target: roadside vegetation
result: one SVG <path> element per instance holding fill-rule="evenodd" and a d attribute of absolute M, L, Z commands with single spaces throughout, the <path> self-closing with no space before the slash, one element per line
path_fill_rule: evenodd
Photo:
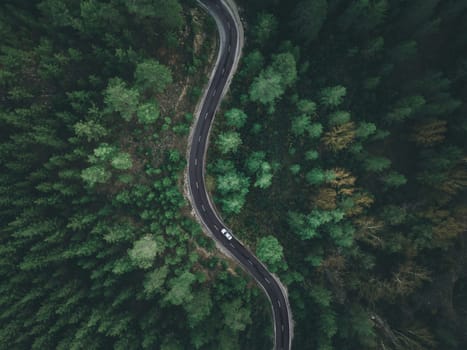
<path fill-rule="evenodd" d="M 158 0 L 131 1 L 127 0 L 73 0 L 6 1 L 0 6 L 0 349 L 161 349 L 166 350 L 199 349 L 270 349 L 272 334 L 269 306 L 259 288 L 239 269 L 228 265 L 191 216 L 189 206 L 183 195 L 183 175 L 188 134 L 195 107 L 216 54 L 215 25 L 194 1 Z M 229 145 L 237 136 L 226 135 L 224 142 Z"/>
<path fill-rule="evenodd" d="M 467 250 L 466 245 L 467 219 L 467 104 L 467 3 L 434 0 L 398 1 L 333 0 L 270 1 L 239 1 L 246 21 L 246 48 L 228 98 L 215 124 L 212 147 L 209 152 L 208 181 L 218 207 L 233 230 L 287 285 L 295 321 L 294 349 L 466 349 Z"/>

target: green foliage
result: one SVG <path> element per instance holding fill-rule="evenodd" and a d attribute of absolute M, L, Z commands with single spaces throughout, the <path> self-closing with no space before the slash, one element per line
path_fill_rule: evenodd
<path fill-rule="evenodd" d="M 319 123 L 312 123 L 308 129 L 309 136 L 312 138 L 318 138 L 321 136 L 323 129 L 322 125 Z"/>
<path fill-rule="evenodd" d="M 311 123 L 311 118 L 307 115 L 301 115 L 294 118 L 292 121 L 291 132 L 298 136 L 302 135 L 306 132 L 309 134 L 310 138 L 317 138 L 322 134 L 323 128 L 320 123 Z"/>
<path fill-rule="evenodd" d="M 276 100 L 284 93 L 285 89 L 291 85 L 295 81 L 297 77 L 296 65 L 294 57 L 289 53 L 283 53 L 274 56 L 271 65 L 260 73 L 258 77 L 255 78 L 250 88 L 249 93 L 251 101 L 273 106 Z"/>
<path fill-rule="evenodd" d="M 386 119 L 389 123 L 397 123 L 402 122 L 406 119 L 412 116 L 421 108 L 425 105 L 426 101 L 424 97 L 419 95 L 414 95 L 416 96 L 405 97 L 397 101 L 392 111 L 387 114 Z"/>
<path fill-rule="evenodd" d="M 131 157 L 128 153 L 120 152 L 113 157 L 111 161 L 111 165 L 116 169 L 121 170 L 127 170 L 131 168 L 132 168 L 133 164 Z"/>
<path fill-rule="evenodd" d="M 271 167 L 268 163 L 264 162 L 262 165 L 261 173 L 258 176 L 253 186 L 258 187 L 262 189 L 265 189 L 271 186 L 272 182 L 272 178 L 273 176 L 271 172 L 270 171 Z"/>
<path fill-rule="evenodd" d="M 383 177 L 383 182 L 384 182 L 386 186 L 396 188 L 406 184 L 407 180 L 405 176 L 396 172 L 392 171 Z"/>
<path fill-rule="evenodd" d="M 374 123 L 361 122 L 358 126 L 355 132 L 355 133 L 357 137 L 365 139 L 376 132 L 376 126 Z"/>
<path fill-rule="evenodd" d="M 267 265 L 271 272 L 275 272 L 284 269 L 283 258 L 284 260 L 283 251 L 283 247 L 275 237 L 271 236 L 267 236 L 261 238 L 257 244 L 256 253 L 259 259 Z"/>
<path fill-rule="evenodd" d="M 392 162 L 388 159 L 384 157 L 374 156 L 370 156 L 365 159 L 365 161 L 364 165 L 366 170 L 372 172 L 380 172 L 390 167 L 391 163 Z"/>
<path fill-rule="evenodd" d="M 289 267 L 277 262 L 280 276 L 289 288 L 295 322 L 294 347 L 300 349 L 447 348 L 466 348 L 459 289 L 465 284 L 443 284 L 443 271 L 459 272 L 462 234 L 466 229 L 465 98 L 465 2 L 431 0 L 397 1 L 380 0 L 271 2 L 256 0 L 242 2 L 243 16 L 253 26 L 226 110 L 240 108 L 250 117 L 228 122 L 227 127 L 238 132 L 243 143 L 229 161 L 221 160 L 215 146 L 206 180 L 223 215 L 245 242 L 254 242 L 258 232 L 276 236 Z M 240 271 L 235 275 L 213 256 L 208 238 L 200 236 L 198 225 L 186 217 L 187 207 L 180 188 L 188 119 L 183 118 L 185 102 L 159 122 L 159 110 L 153 96 L 188 71 L 193 83 L 200 79 L 212 42 L 214 28 L 192 3 L 173 0 L 73 1 L 43 0 L 39 3 L 11 1 L 0 4 L 0 83 L 1 96 L 0 117 L 0 276 L 1 280 L 0 349 L 271 349 L 270 309 Z M 175 94 L 166 93 L 160 106 L 175 106 Z M 440 295 L 453 295 L 454 309 L 436 298 Z M 188 86 L 193 104 L 200 95 L 200 86 Z M 247 196 L 250 185 L 262 188 Z"/>
<path fill-rule="evenodd" d="M 184 307 L 187 312 L 188 321 L 191 327 L 197 325 L 207 317 L 211 312 L 213 305 L 212 300 L 208 291 L 204 290 L 193 293 L 195 294 L 191 301 L 184 305 Z"/>
<path fill-rule="evenodd" d="M 173 81 L 172 76 L 170 69 L 156 61 L 151 59 L 147 59 L 137 65 L 134 76 L 136 85 L 142 92 L 161 93 Z"/>
<path fill-rule="evenodd" d="M 139 105 L 137 111 L 137 117 L 139 122 L 143 124 L 151 124 L 155 122 L 159 117 L 160 113 L 158 104 L 154 101 L 153 102 L 149 102 L 145 103 Z"/>
<path fill-rule="evenodd" d="M 136 89 L 127 88 L 125 82 L 118 78 L 116 78 L 109 81 L 109 84 L 105 92 L 105 102 L 109 110 L 113 112 L 117 112 L 121 115 L 124 120 L 128 121 L 132 118 L 136 111 L 138 104 L 139 94 Z"/>
<path fill-rule="evenodd" d="M 384 39 L 382 36 L 378 36 L 370 41 L 368 45 L 363 49 L 362 54 L 364 58 L 369 59 L 376 57 L 379 54 L 383 51 L 384 47 Z M 370 88 L 372 87 L 372 83 L 374 86 L 374 82 L 370 82 Z"/>
<path fill-rule="evenodd" d="M 92 120 L 88 120 L 90 121 L 85 121 L 79 122 L 74 125 L 74 130 L 76 135 L 81 138 L 85 138 L 88 142 L 92 141 L 96 141 L 107 135 L 107 131 L 102 125 Z"/>
<path fill-rule="evenodd" d="M 311 116 L 315 114 L 317 107 L 316 103 L 310 100 L 304 99 L 297 101 L 297 107 L 298 111 L 304 114 L 309 115 Z"/>
<path fill-rule="evenodd" d="M 169 283 L 170 289 L 165 296 L 164 300 L 174 305 L 181 305 L 190 302 L 194 297 L 191 291 L 191 285 L 196 279 L 195 275 L 188 271 L 184 271 L 181 275 L 170 280 Z"/>
<path fill-rule="evenodd" d="M 261 167 L 261 165 L 264 160 L 266 155 L 265 152 L 259 151 L 257 151 L 250 154 L 246 161 L 246 167 L 250 173 L 256 173 Z"/>
<path fill-rule="evenodd" d="M 183 23 L 182 10 L 180 3 L 176 0 L 142 0 L 138 1 L 130 0 L 125 0 L 124 2 L 130 13 L 133 13 L 142 18 L 153 18 L 157 19 L 162 27 L 166 28 L 171 31 L 180 29 Z"/>
<path fill-rule="evenodd" d="M 369 313 L 364 310 L 358 306 L 352 306 L 349 311 L 349 315 L 341 325 L 343 332 L 347 338 L 356 338 L 360 343 L 363 347 L 370 348 L 376 346 L 376 333 L 373 327 L 373 322 L 371 321 Z"/>
<path fill-rule="evenodd" d="M 344 124 L 350 121 L 351 117 L 349 112 L 345 111 L 338 110 L 329 115 L 329 123 L 331 126 L 340 125 Z"/>
<path fill-rule="evenodd" d="M 228 174 L 222 175 L 218 177 L 217 186 L 218 190 L 222 193 L 226 193 L 230 192 L 239 191 L 243 188 L 248 186 L 248 179 L 235 172 L 229 172 Z"/>
<path fill-rule="evenodd" d="M 325 308 L 330 306 L 332 301 L 332 296 L 331 292 L 322 286 L 319 285 L 311 287 L 310 295 L 314 302 L 321 307 Z"/>
<path fill-rule="evenodd" d="M 95 165 L 85 169 L 81 172 L 81 177 L 85 183 L 92 187 L 93 186 L 97 184 L 101 184 L 105 183 L 110 179 L 111 175 L 105 168 L 105 167 L 99 165 Z"/>
<path fill-rule="evenodd" d="M 216 179 L 217 189 L 223 197 L 221 200 L 223 210 L 227 213 L 239 213 L 243 207 L 245 202 L 245 197 L 249 190 L 249 178 L 245 176 L 240 172 L 236 171 L 233 167 L 233 164 L 228 162 L 218 161 L 216 164 L 216 170 L 219 174 Z"/>
<path fill-rule="evenodd" d="M 272 166 L 268 162 L 264 160 L 265 156 L 265 153 L 261 151 L 257 151 L 250 154 L 246 161 L 246 167 L 250 174 L 256 174 L 256 180 L 253 187 L 258 187 L 264 189 L 270 187 L 272 183 L 273 174 L 272 173 Z"/>
<path fill-rule="evenodd" d="M 353 237 L 355 230 L 352 225 L 348 224 L 341 224 L 339 225 L 329 225 L 328 230 L 330 236 L 338 247 L 350 247 L 353 243 Z"/>
<path fill-rule="evenodd" d="M 291 53 L 285 52 L 287 53 L 281 53 L 274 56 L 270 68 L 271 69 L 279 74 L 281 79 L 281 85 L 285 88 L 289 87 L 296 81 L 297 77 L 296 63 L 294 57 Z"/>
<path fill-rule="evenodd" d="M 250 99 L 255 102 L 259 102 L 266 105 L 269 104 L 273 104 L 284 92 L 282 86 L 281 77 L 278 73 L 271 70 L 267 70 L 261 72 L 258 77 L 256 77 L 251 86 L 249 91 Z"/>
<path fill-rule="evenodd" d="M 112 156 L 115 152 L 115 147 L 112 146 L 106 143 L 101 143 L 98 147 L 94 149 L 93 154 L 89 159 L 91 163 L 96 163 L 100 161 L 105 161 L 110 160 Z"/>
<path fill-rule="evenodd" d="M 278 24 L 277 20 L 273 14 L 267 13 L 262 13 L 258 15 L 257 22 L 252 31 L 254 34 L 254 41 L 259 45 L 263 45 L 269 41 L 271 36 L 274 35 L 277 30 Z"/>
<path fill-rule="evenodd" d="M 167 265 L 162 267 L 154 270 L 146 274 L 144 282 L 144 292 L 147 297 L 153 297 L 157 292 L 161 293 L 165 291 L 160 287 L 164 287 L 165 282 L 168 275 L 168 269 Z M 152 260 L 148 262 L 152 264 Z"/>
<path fill-rule="evenodd" d="M 254 75 L 258 74 L 263 67 L 264 65 L 264 58 L 261 52 L 257 50 L 256 50 L 247 54 L 242 58 L 243 62 L 242 69 L 239 74 L 242 75 L 244 74 L 248 77 L 254 76 Z"/>
<path fill-rule="evenodd" d="M 314 160 L 318 159 L 319 155 L 319 153 L 315 150 L 310 150 L 305 153 L 305 159 L 308 160 Z"/>
<path fill-rule="evenodd" d="M 311 120 L 309 116 L 304 114 L 294 118 L 292 121 L 291 132 L 298 136 L 299 136 L 303 135 L 311 126 Z"/>
<path fill-rule="evenodd" d="M 247 117 L 247 115 L 241 110 L 234 108 L 232 109 L 231 109 L 225 113 L 225 117 L 227 122 L 227 125 L 236 128 L 240 128 L 245 124 Z"/>
<path fill-rule="evenodd" d="M 344 97 L 346 96 L 346 92 L 347 92 L 345 87 L 338 85 L 339 86 L 328 87 L 321 90 L 320 102 L 325 106 L 331 108 L 335 108 L 339 106 L 342 102 Z"/>
<path fill-rule="evenodd" d="M 154 260 L 157 255 L 165 249 L 161 245 L 161 244 L 156 242 L 151 235 L 145 235 L 137 241 L 135 241 L 132 248 L 127 252 L 132 262 L 138 267 L 144 269 L 148 269 L 153 266 Z"/>
<path fill-rule="evenodd" d="M 216 143 L 221 153 L 224 154 L 232 152 L 236 152 L 241 144 L 242 144 L 242 141 L 238 132 L 226 132 L 219 135 L 217 140 Z"/>
<path fill-rule="evenodd" d="M 300 172 L 301 166 L 298 164 L 294 164 L 290 166 L 289 169 L 290 170 L 292 174 L 296 175 Z"/>
<path fill-rule="evenodd" d="M 250 309 L 242 306 L 241 300 L 237 299 L 230 302 L 223 303 L 221 307 L 224 318 L 224 325 L 234 331 L 241 331 L 245 329 L 247 324 L 251 323 Z"/>
<path fill-rule="evenodd" d="M 212 249 L 210 238 L 200 236 L 199 225 L 189 217 L 181 183 L 185 159 L 186 134 L 181 137 L 179 125 L 187 126 L 191 119 L 183 114 L 195 108 L 184 96 L 178 109 L 159 123 L 159 105 L 154 95 L 172 81 L 170 69 L 157 62 L 183 63 L 194 54 L 187 45 L 170 46 L 173 42 L 186 44 L 199 37 L 199 61 L 187 90 L 202 76 L 213 37 L 202 33 L 209 30 L 208 16 L 201 16 L 197 4 L 173 0 L 109 1 L 66 1 L 45 0 L 37 2 L 1 2 L 0 7 L 0 32 L 2 36 L 0 51 L 0 218 L 0 277 L 1 281 L 0 349 L 170 349 L 219 348 L 219 334 L 225 331 L 221 306 L 222 300 L 240 300 L 243 309 L 259 303 L 259 289 L 247 287 L 244 273 L 231 274 L 223 264 L 210 265 Z M 258 330 L 267 329 L 268 316 L 262 316 L 267 305 L 255 309 L 255 323 L 246 323 L 243 331 L 227 330 L 237 348 L 257 348 L 257 342 L 271 343 Z M 174 106 L 179 94 L 166 94 L 163 106 Z M 244 200 L 246 188 L 229 193 Z M 178 74 L 177 87 L 186 81 Z"/>
<path fill-rule="evenodd" d="M 230 219 L 229 225 L 246 241 L 254 241 L 255 232 L 271 232 L 271 228 L 281 228 L 273 235 L 283 244 L 283 253 L 289 265 L 279 276 L 289 287 L 296 323 L 294 347 L 324 349 L 372 349 L 377 347 L 436 348 L 455 338 L 448 348 L 458 348 L 465 344 L 461 323 L 454 322 L 459 330 L 440 336 L 439 324 L 449 323 L 443 303 L 411 303 L 416 296 L 450 294 L 449 287 L 440 280 L 428 281 L 428 276 L 439 276 L 440 268 L 455 271 L 459 268 L 457 247 L 460 233 L 465 231 L 467 169 L 465 165 L 465 109 L 466 91 L 458 88 L 466 84 L 464 12 L 467 6 L 437 0 L 405 2 L 393 2 L 385 0 L 327 1 L 300 0 L 295 3 L 279 0 L 272 3 L 259 1 L 243 2 L 245 18 L 254 24 L 259 13 L 273 13 L 278 22 L 278 31 L 268 31 L 268 42 L 249 41 L 245 48 L 248 65 L 234 82 L 227 109 L 239 106 L 250 116 L 240 131 L 243 144 L 232 159 L 230 173 L 245 170 L 256 187 L 265 160 L 277 175 L 264 191 L 251 191 L 243 210 Z M 277 53 L 290 55 L 296 61 L 296 78 L 286 57 L 276 58 Z M 227 199 L 218 192 L 220 204 Z M 282 84 L 290 75 L 290 86 Z M 428 314 L 437 314 L 435 318 L 421 317 Z"/>
<path fill-rule="evenodd" d="M 319 168 L 314 168 L 306 174 L 306 178 L 309 183 L 313 185 L 318 185 L 331 180 L 334 178 L 334 174 L 330 171 L 325 171 Z"/>
<path fill-rule="evenodd" d="M 307 215 L 294 212 L 288 212 L 288 222 L 293 232 L 297 235 L 302 239 L 310 239 L 315 237 L 320 236 L 318 229 L 324 225 L 332 223 L 336 223 L 340 222 L 343 218 L 343 212 L 339 210 L 331 211 L 325 211 L 316 209 Z M 341 238 L 334 234 L 334 236 L 337 239 Z M 335 225 L 331 227 L 340 227 Z M 331 229 L 331 236 L 333 236 Z"/>
<path fill-rule="evenodd" d="M 391 225 L 397 225 L 403 223 L 406 219 L 408 214 L 406 208 L 394 205 L 388 205 L 384 207 L 383 206 L 382 214 L 381 214 L 386 222 Z"/>

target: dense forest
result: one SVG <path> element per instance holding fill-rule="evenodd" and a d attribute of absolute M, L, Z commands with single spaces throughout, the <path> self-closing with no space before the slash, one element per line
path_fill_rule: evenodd
<path fill-rule="evenodd" d="M 228 98 L 216 122 L 209 156 L 208 183 L 219 208 L 236 235 L 250 246 L 288 287 L 295 324 L 294 349 L 467 349 L 467 339 L 467 2 L 432 0 L 310 0 L 292 1 L 241 0 L 240 5 L 246 26 L 246 44 L 243 57 Z"/>
<path fill-rule="evenodd" d="M 266 298 L 247 276 L 218 253 L 210 239 L 203 235 L 183 195 L 183 176 L 188 133 L 194 111 L 217 51 L 215 24 L 194 1 L 160 0 L 5 0 L 0 6 L 0 349 L 155 349 L 172 350 L 195 349 L 270 349 L 272 342 L 271 316 Z"/>
<path fill-rule="evenodd" d="M 213 128 L 206 180 L 221 213 L 235 233 L 287 285 L 295 321 L 293 349 L 371 349 L 414 350 L 430 349 L 463 350 L 467 346 L 467 2 L 463 0 L 238 0 L 245 25 L 246 42 L 239 69 Z M 2 0 L 0 7 L 0 349 L 66 349 L 259 350 L 272 348 L 271 309 L 264 294 L 246 274 L 218 252 L 194 219 L 183 191 L 187 139 L 194 111 L 217 53 L 215 22 L 192 0 Z"/>

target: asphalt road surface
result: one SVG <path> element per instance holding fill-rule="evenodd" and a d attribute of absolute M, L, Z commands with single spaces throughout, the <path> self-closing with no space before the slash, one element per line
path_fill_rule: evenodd
<path fill-rule="evenodd" d="M 240 50 L 239 45 L 239 28 L 231 9 L 221 0 L 200 0 L 201 3 L 216 20 L 218 26 L 220 50 L 216 67 L 209 86 L 201 104 L 199 117 L 192 133 L 191 146 L 188 163 L 188 184 L 192 203 L 200 219 L 218 242 L 222 244 L 242 266 L 260 285 L 264 290 L 269 298 L 272 306 L 274 320 L 275 342 L 275 349 L 286 350 L 291 349 L 291 320 L 288 299 L 276 280 L 260 261 L 238 240 L 234 236 L 229 240 L 220 232 L 225 226 L 215 211 L 208 197 L 204 179 L 206 150 L 208 145 L 208 139 L 211 126 L 216 111 Z"/>

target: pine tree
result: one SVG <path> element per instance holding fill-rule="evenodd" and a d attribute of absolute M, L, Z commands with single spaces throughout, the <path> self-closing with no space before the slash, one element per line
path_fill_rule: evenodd
<path fill-rule="evenodd" d="M 325 107 L 334 108 L 338 107 L 343 101 L 343 99 L 346 95 L 346 88 L 342 86 L 338 85 L 339 86 L 328 87 L 321 90 L 321 96 L 320 101 Z"/>

